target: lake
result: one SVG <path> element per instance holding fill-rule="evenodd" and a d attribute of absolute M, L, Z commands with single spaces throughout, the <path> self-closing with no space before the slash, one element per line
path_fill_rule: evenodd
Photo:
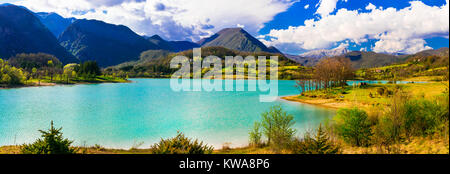
<path fill-rule="evenodd" d="M 134 83 L 110 84 L 98 84 L 8 89 L 0 89 L 0 145 L 15 145 L 32 142 L 40 136 L 39 129 L 48 129 L 53 119 L 55 127 L 63 127 L 64 136 L 74 141 L 75 145 L 88 146 L 99 144 L 105 147 L 127 149 L 141 142 L 145 143 L 139 148 L 147 148 L 152 144 L 158 142 L 162 138 L 174 137 L 179 129 L 189 137 L 197 138 L 219 149 L 225 143 L 231 143 L 232 147 L 244 146 L 248 144 L 248 133 L 254 122 L 260 120 L 262 112 L 268 111 L 271 106 L 280 104 L 289 114 L 294 116 L 296 122 L 295 127 L 299 136 L 306 130 L 316 128 L 318 124 L 331 117 L 335 114 L 335 110 L 285 101 L 280 99 L 269 103 L 260 102 L 259 97 L 262 92 L 237 91 L 219 92 L 175 92 L 170 89 L 170 79 L 131 79 Z M 278 84 L 279 96 L 295 95 L 300 93 L 294 86 L 296 81 L 286 81 L 280 80 Z"/>

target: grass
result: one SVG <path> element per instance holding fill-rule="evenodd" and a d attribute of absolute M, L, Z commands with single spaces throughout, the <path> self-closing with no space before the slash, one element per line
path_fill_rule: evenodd
<path fill-rule="evenodd" d="M 93 147 L 78 147 L 79 149 L 78 153 L 85 154 L 152 154 L 152 153 L 151 149 L 127 149 L 129 150 L 123 149 L 113 149 L 91 146 Z M 258 147 L 242 147 L 240 148 L 230 148 L 215 150 L 214 149 L 213 154 L 275 154 L 274 150 L 273 152 L 269 147 L 256 148 Z M 1 147 L 0 148 L 0 154 L 20 154 L 20 146 L 3 146 Z M 290 152 L 281 152 L 286 154 Z"/>
<path fill-rule="evenodd" d="M 396 85 L 394 84 L 369 84 L 369 86 L 365 88 L 354 88 L 349 86 L 344 88 L 338 87 L 331 90 L 310 91 L 305 93 L 305 96 L 297 96 L 299 102 L 328 106 L 326 105 L 333 105 L 339 108 L 346 108 L 349 106 L 357 106 L 363 109 L 367 109 L 371 107 L 380 106 L 387 106 L 391 101 L 391 96 L 381 96 L 377 93 L 377 89 L 380 88 L 385 87 L 390 90 L 394 89 Z M 440 82 L 418 83 L 398 84 L 397 86 L 401 88 L 408 93 L 413 97 L 422 97 L 429 98 L 440 95 L 449 87 L 449 81 L 445 82 Z"/>
<path fill-rule="evenodd" d="M 46 76 L 39 79 L 33 79 L 26 81 L 26 85 L 29 85 L 34 86 L 40 84 L 38 83 L 47 84 L 74 84 L 93 83 L 124 83 L 129 82 L 128 80 L 121 78 L 106 76 L 97 76 L 94 78 L 89 79 L 79 78 L 72 78 L 68 81 L 65 79 L 56 78 L 54 77 L 52 81 L 51 78 L 47 76 Z"/>
<path fill-rule="evenodd" d="M 449 154 L 449 140 L 444 138 L 420 137 L 416 137 L 411 140 L 403 143 L 394 145 L 392 146 L 393 150 L 399 150 L 395 153 L 408 154 Z M 351 146 L 345 143 L 341 143 L 344 154 L 378 154 L 382 153 L 383 154 L 390 153 L 385 150 L 375 146 L 363 147 L 359 147 Z M 395 152 L 390 152 L 393 153 Z"/>

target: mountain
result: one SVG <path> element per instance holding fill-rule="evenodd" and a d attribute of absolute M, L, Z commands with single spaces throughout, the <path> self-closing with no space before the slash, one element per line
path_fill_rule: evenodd
<path fill-rule="evenodd" d="M 372 52 L 358 51 L 352 51 L 342 56 L 349 58 L 351 61 L 354 68 L 368 68 L 385 66 L 400 62 L 405 60 L 403 56 L 398 56 L 389 54 L 377 53 L 370 51 Z"/>
<path fill-rule="evenodd" d="M 406 59 L 407 59 L 414 56 L 419 56 L 423 57 L 432 56 L 447 57 L 448 59 L 449 55 L 449 48 L 447 47 L 443 47 L 438 49 L 433 49 L 422 51 L 412 55 L 407 56 Z"/>
<path fill-rule="evenodd" d="M 55 37 L 59 37 L 60 34 L 77 19 L 73 18 L 65 18 L 55 13 L 38 12 L 40 13 L 35 13 L 35 14 L 46 27 L 52 32 Z"/>
<path fill-rule="evenodd" d="M 311 56 L 314 54 L 307 54 L 312 57 L 306 57 L 295 55 L 284 55 L 292 60 L 305 66 L 313 66 L 317 64 L 321 59 L 328 57 L 334 57 L 341 56 L 346 57 L 350 59 L 354 68 L 369 68 L 389 65 L 391 64 L 400 62 L 405 60 L 405 56 L 398 56 L 390 54 L 385 54 L 372 52 L 356 51 L 351 51 L 344 54 L 336 54 L 336 56 L 330 56 L 333 54 L 328 54 L 328 56 Z M 346 49 L 334 53 L 342 53 L 347 51 Z M 319 53 L 318 50 L 316 53 Z M 321 55 L 317 54 L 315 55 Z"/>
<path fill-rule="evenodd" d="M 319 62 L 320 58 L 314 58 L 304 57 L 297 55 L 293 55 L 285 54 L 286 57 L 304 66 L 313 66 L 317 64 Z"/>
<path fill-rule="evenodd" d="M 241 28 L 225 28 L 212 36 L 201 40 L 196 43 L 204 47 L 219 46 L 240 51 L 249 52 L 262 52 L 279 53 L 279 51 L 275 49 L 271 48 L 271 49 L 267 48 L 264 44 Z"/>
<path fill-rule="evenodd" d="M 126 26 L 109 24 L 101 21 L 81 19 L 74 22 L 60 35 L 59 42 L 70 52 L 82 61 L 90 60 L 94 60 L 98 62 L 99 66 L 104 67 L 115 65 L 125 62 L 138 60 L 140 55 L 143 51 L 163 49 L 161 47 L 136 34 Z"/>
<path fill-rule="evenodd" d="M 325 57 L 329 57 L 340 56 L 348 53 L 349 52 L 347 48 L 343 47 L 339 48 L 337 48 L 330 50 L 323 49 L 319 50 L 310 51 L 302 54 L 299 56 L 310 58 L 320 58 L 318 59 Z"/>
<path fill-rule="evenodd" d="M 65 64 L 69 63 L 80 62 L 74 56 L 69 53 L 60 45 L 55 37 L 41 22 L 32 12 L 22 7 L 11 5 L 2 5 L 0 8 L 0 57 L 5 58 L 9 58 L 20 53 L 47 53 L 55 56 Z"/>
<path fill-rule="evenodd" d="M 188 50 L 199 47 L 201 46 L 197 44 L 192 42 L 186 41 L 167 41 L 163 39 L 158 35 L 154 35 L 146 39 L 153 43 L 161 47 L 161 49 L 170 51 L 175 52 L 179 52 Z"/>
<path fill-rule="evenodd" d="M 192 42 L 186 41 L 170 41 L 170 43 L 173 49 L 171 50 L 174 52 L 180 52 L 193 49 L 193 48 L 197 48 L 201 46 L 197 44 Z"/>
<path fill-rule="evenodd" d="M 158 45 L 161 49 L 165 50 L 169 50 L 171 51 L 173 49 L 171 44 L 167 41 L 163 39 L 158 35 L 154 35 L 150 37 L 147 40 L 153 43 L 153 44 Z"/>

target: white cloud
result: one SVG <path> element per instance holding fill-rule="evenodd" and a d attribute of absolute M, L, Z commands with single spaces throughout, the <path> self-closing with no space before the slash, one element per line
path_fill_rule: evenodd
<path fill-rule="evenodd" d="M 308 9 L 309 8 L 309 4 L 308 4 L 304 6 L 304 9 Z"/>
<path fill-rule="evenodd" d="M 396 53 L 400 51 L 401 49 L 400 53 L 414 53 L 432 48 L 428 46 L 425 46 L 426 42 L 422 39 L 395 39 L 385 40 L 381 39 L 381 40 L 375 43 L 375 48 L 374 46 L 373 51 L 378 52 Z"/>
<path fill-rule="evenodd" d="M 340 45 L 335 48 L 335 49 L 346 48 L 348 48 L 350 44 L 349 43 L 347 40 L 346 42 L 338 44 Z"/>
<path fill-rule="evenodd" d="M 367 41 L 367 39 L 376 39 L 377 41 L 373 50 L 378 52 L 397 53 L 414 53 L 428 48 L 424 39 L 436 36 L 448 37 L 449 33 L 449 6 L 447 0 L 447 4 L 440 7 L 434 6 L 428 6 L 419 1 L 414 1 L 410 2 L 410 6 L 400 10 L 393 8 L 382 9 L 370 4 L 366 7 L 370 11 L 363 13 L 357 10 L 353 11 L 345 9 L 339 9 L 335 15 L 331 15 L 325 16 L 318 20 L 313 19 L 305 21 L 305 25 L 294 27 L 292 26 L 287 29 L 281 30 L 272 30 L 266 36 L 273 38 L 266 43 L 277 47 L 288 44 L 296 44 L 299 48 L 309 50 L 324 48 L 329 48 L 333 43 L 345 40 L 350 40 L 356 43 L 361 43 Z"/>
<path fill-rule="evenodd" d="M 337 0 L 320 0 L 318 4 L 319 8 L 317 9 L 316 14 L 318 14 L 323 17 L 327 16 L 331 13 L 336 9 L 336 3 L 339 1 Z"/>
<path fill-rule="evenodd" d="M 225 27 L 235 27 L 238 23 L 246 27 L 246 30 L 255 35 L 258 30 L 264 27 L 264 23 L 271 21 L 275 15 L 286 10 L 293 4 L 295 0 L 256 0 L 252 1 L 250 6 L 248 0 L 217 0 L 213 1 L 209 0 L 69 0 L 21 0 L 15 4 L 24 6 L 34 11 L 56 12 L 66 17 L 73 16 L 79 18 L 96 19 L 115 24 L 122 24 L 128 26 L 137 33 L 149 35 L 158 34 L 168 39 L 179 40 L 189 39 L 194 41 L 207 36 Z"/>

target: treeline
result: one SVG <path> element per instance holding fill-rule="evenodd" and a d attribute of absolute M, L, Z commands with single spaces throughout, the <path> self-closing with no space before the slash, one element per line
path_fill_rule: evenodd
<path fill-rule="evenodd" d="M 439 80 L 448 81 L 449 79 L 449 60 L 448 56 L 428 55 L 429 56 L 421 55 L 410 56 L 405 62 L 400 64 L 396 64 L 388 66 L 376 68 L 362 69 L 357 72 L 358 77 L 363 79 L 372 80 L 389 80 L 393 81 L 400 80 L 405 78 L 421 76 L 441 76 L 444 78 Z"/>
<path fill-rule="evenodd" d="M 172 53 L 159 50 L 150 50 L 142 53 L 139 61 L 126 63 L 117 66 L 106 68 L 107 73 L 121 73 L 119 72 L 127 73 L 131 77 L 170 77 L 177 69 L 170 68 L 170 62 L 174 57 L 179 56 L 184 56 L 192 59 L 193 55 L 193 50 L 190 50 L 177 53 Z M 223 68 L 225 64 L 224 61 L 226 56 L 241 56 L 244 58 L 248 56 L 255 56 L 255 60 L 260 56 L 266 56 L 267 59 L 270 59 L 270 56 L 278 56 L 278 62 L 279 66 L 300 66 L 297 63 L 289 59 L 282 54 L 278 54 L 263 52 L 243 52 L 225 48 L 221 47 L 206 47 L 202 49 L 202 58 L 212 55 L 216 56 L 222 59 Z M 284 79 L 295 76 L 289 72 L 283 72 L 282 70 L 279 76 L 282 79 Z M 191 64 L 192 67 L 192 60 Z"/>
<path fill-rule="evenodd" d="M 303 92 L 325 89 L 329 89 L 335 87 L 342 87 L 347 85 L 346 81 L 354 78 L 354 70 L 352 67 L 350 59 L 343 57 L 335 57 L 333 58 L 326 58 L 322 59 L 312 68 L 301 69 L 298 79 L 296 82 L 298 88 Z"/>
<path fill-rule="evenodd" d="M 127 75 L 120 76 L 108 77 L 104 72 L 103 74 L 96 61 L 87 61 L 80 64 L 68 64 L 64 66 L 57 58 L 52 55 L 41 53 L 36 54 L 19 54 L 11 58 L 7 61 L 5 60 L 1 60 L 1 70 L 0 83 L 5 86 L 22 85 L 32 85 L 36 83 L 40 85 L 42 81 L 53 83 L 75 83 L 85 81 L 97 81 L 99 76 L 103 75 L 104 80 L 117 78 L 125 78 Z"/>

